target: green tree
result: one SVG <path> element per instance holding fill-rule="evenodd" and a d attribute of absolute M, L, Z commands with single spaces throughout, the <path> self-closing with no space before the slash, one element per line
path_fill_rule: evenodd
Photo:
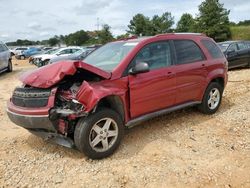
<path fill-rule="evenodd" d="M 154 35 L 164 33 L 171 32 L 171 27 L 173 26 L 174 22 L 174 18 L 171 14 L 170 12 L 165 12 L 162 16 L 154 15 L 151 21 L 151 24 L 153 28 L 153 32 L 149 34 Z"/>
<path fill-rule="evenodd" d="M 154 15 L 152 19 L 143 15 L 144 14 L 138 14 L 133 17 L 128 26 L 129 30 L 128 29 L 128 33 L 140 36 L 140 35 L 145 36 L 149 36 L 164 33 L 168 32 L 172 32 L 171 27 L 173 26 L 174 22 L 174 17 L 170 15 L 172 14 L 170 12 L 166 12 L 160 16 L 156 15 Z"/>
<path fill-rule="evenodd" d="M 250 24 L 250 20 L 243 20 L 245 21 L 241 21 L 236 25 L 243 26 L 249 26 Z"/>
<path fill-rule="evenodd" d="M 58 45 L 60 41 L 58 36 L 55 35 L 55 36 L 49 39 L 48 38 L 48 43 L 50 46 L 54 46 Z"/>
<path fill-rule="evenodd" d="M 117 40 L 122 39 L 129 38 L 129 34 L 127 32 L 126 34 L 122 34 L 117 36 L 116 39 L 119 39 Z"/>
<path fill-rule="evenodd" d="M 135 15 L 132 19 L 131 21 L 130 19 L 130 24 L 128 26 L 129 29 L 128 32 L 129 33 L 131 34 L 140 36 L 140 35 L 144 36 L 151 35 L 152 31 L 152 26 L 149 18 L 145 16 L 142 14 L 139 14 Z"/>
<path fill-rule="evenodd" d="M 104 44 L 113 40 L 114 38 L 110 30 L 112 28 L 108 25 L 107 24 L 103 25 L 103 26 L 102 30 L 98 31 L 97 34 L 98 39 L 99 43 Z"/>
<path fill-rule="evenodd" d="M 89 36 L 87 32 L 83 30 L 81 30 L 63 37 L 59 37 L 65 41 L 66 45 L 75 45 L 80 46 L 84 44 L 89 40 Z"/>
<path fill-rule="evenodd" d="M 228 16 L 230 12 L 230 11 L 222 7 L 225 6 L 218 1 L 220 0 L 204 0 L 199 7 L 199 14 L 197 18 L 197 22 L 196 27 L 198 32 L 200 32 L 204 33 L 210 37 L 214 38 L 217 41 L 223 41 L 229 39 L 231 36 L 231 34 L 229 26 L 229 20 Z"/>
<path fill-rule="evenodd" d="M 195 22 L 191 14 L 185 13 L 181 16 L 181 17 L 178 23 L 177 22 L 177 26 L 176 31 L 179 32 L 193 32 L 194 30 L 194 24 Z"/>

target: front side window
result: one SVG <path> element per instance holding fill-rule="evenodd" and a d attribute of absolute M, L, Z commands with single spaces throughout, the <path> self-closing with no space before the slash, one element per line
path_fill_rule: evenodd
<path fill-rule="evenodd" d="M 127 41 L 129 42 L 117 42 L 109 43 L 99 48 L 88 55 L 84 60 L 85 63 L 95 66 L 103 70 L 111 72 L 114 68 L 118 66 L 119 64 L 128 54 L 138 43 L 139 42 L 132 42 Z"/>
<path fill-rule="evenodd" d="M 209 52 L 212 57 L 216 59 L 216 58 L 220 58 L 224 57 L 224 56 L 218 46 L 213 42 L 209 40 L 201 40 L 202 43 L 206 48 Z"/>
<path fill-rule="evenodd" d="M 201 50 L 195 42 L 190 40 L 174 40 L 174 43 L 176 52 L 177 60 L 177 64 L 186 64 L 201 61 L 205 59 L 203 52 Z"/>
<path fill-rule="evenodd" d="M 148 45 L 141 49 L 132 62 L 132 63 L 130 66 L 130 67 L 135 65 L 137 63 L 144 62 L 148 64 L 151 71 L 152 70 L 157 69 L 169 66 L 171 66 L 172 62 L 171 54 L 171 50 L 169 42 L 157 42 Z"/>
<path fill-rule="evenodd" d="M 238 49 L 237 45 L 238 44 L 234 43 L 230 45 L 227 51 L 237 51 Z"/>

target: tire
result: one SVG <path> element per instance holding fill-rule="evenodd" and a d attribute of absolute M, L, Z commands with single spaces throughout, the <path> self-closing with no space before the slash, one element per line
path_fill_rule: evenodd
<path fill-rule="evenodd" d="M 77 124 L 74 133 L 74 139 L 76 147 L 87 156 L 92 159 L 101 159 L 107 157 L 112 154 L 119 146 L 124 134 L 124 126 L 119 114 L 112 110 L 107 108 L 103 108 L 85 118 L 80 119 Z"/>
<path fill-rule="evenodd" d="M 7 73 L 8 72 L 12 72 L 13 68 L 11 60 L 9 60 L 8 65 Z"/>
<path fill-rule="evenodd" d="M 198 106 L 198 108 L 202 113 L 207 114 L 214 114 L 218 109 L 221 103 L 222 96 L 224 88 L 218 83 L 216 82 L 211 82 L 208 86 L 203 97 L 202 103 Z M 211 99 L 211 97 L 212 96 L 215 98 Z M 216 93 L 216 92 L 218 92 L 217 96 Z"/>
<path fill-rule="evenodd" d="M 25 56 L 21 55 L 20 58 L 22 60 L 26 59 L 25 58 Z"/>

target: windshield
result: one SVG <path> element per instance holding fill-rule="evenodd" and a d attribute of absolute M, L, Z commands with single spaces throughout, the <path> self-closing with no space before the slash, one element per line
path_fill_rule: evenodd
<path fill-rule="evenodd" d="M 84 60 L 85 63 L 95 66 L 103 70 L 111 72 L 121 61 L 138 43 L 136 42 L 117 42 L 113 43 L 109 43 L 98 49 L 89 54 Z"/>
<path fill-rule="evenodd" d="M 222 51 L 225 52 L 229 46 L 231 44 L 229 43 L 220 43 L 218 44 Z"/>

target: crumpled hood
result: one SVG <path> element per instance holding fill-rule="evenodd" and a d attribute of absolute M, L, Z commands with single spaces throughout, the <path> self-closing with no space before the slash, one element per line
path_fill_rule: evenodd
<path fill-rule="evenodd" d="M 52 64 L 39 68 L 38 69 L 31 72 L 28 72 L 24 74 L 20 77 L 20 79 L 24 84 L 39 88 L 48 88 L 56 84 L 62 80 L 66 75 L 73 75 L 76 73 L 77 69 L 78 68 L 86 70 L 95 74 L 105 79 L 109 79 L 111 77 L 111 73 L 102 70 L 98 68 L 80 61 L 64 61 Z"/>

